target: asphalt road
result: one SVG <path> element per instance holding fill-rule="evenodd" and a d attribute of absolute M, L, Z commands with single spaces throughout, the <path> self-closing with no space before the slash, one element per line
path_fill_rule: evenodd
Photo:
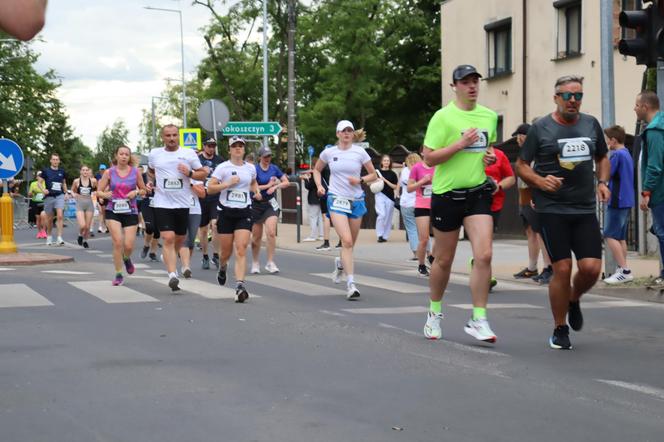
<path fill-rule="evenodd" d="M 75 256 L 75 264 L 4 268 L 0 273 L 0 440 L 5 441 L 399 441 L 661 441 L 664 428 L 664 305 L 597 296 L 584 298 L 586 324 L 582 332 L 572 334 L 573 351 L 552 351 L 546 342 L 553 328 L 546 293 L 542 288 L 503 282 L 492 295 L 488 316 L 499 341 L 494 345 L 477 342 L 462 331 L 469 314 L 470 294 L 462 276 L 455 277 L 444 298 L 443 341 L 428 341 L 422 336 L 427 300 L 427 280 L 417 277 L 413 265 L 393 266 L 365 261 L 357 264 L 356 278 L 362 297 L 351 303 L 327 275 L 333 270 L 330 256 L 278 251 L 279 274 L 277 278 L 264 274 L 248 278 L 249 302 L 241 306 L 229 299 L 231 292 L 216 286 L 215 271 L 195 268 L 193 281 L 183 281 L 181 295 L 172 295 L 165 282 L 162 263 L 144 263 L 116 294 L 111 286 L 110 241 L 106 235 L 93 239 L 90 252 L 71 245 L 48 250 Z M 23 251 L 43 251 L 47 248 L 20 231 L 16 234 Z"/>

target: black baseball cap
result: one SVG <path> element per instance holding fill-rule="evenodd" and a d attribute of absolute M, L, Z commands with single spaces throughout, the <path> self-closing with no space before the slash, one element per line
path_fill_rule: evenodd
<path fill-rule="evenodd" d="M 530 130 L 531 125 L 527 123 L 523 123 L 521 124 L 520 124 L 512 135 L 513 137 L 520 134 L 523 135 L 527 135 L 529 128 Z"/>
<path fill-rule="evenodd" d="M 206 140 L 205 140 L 203 144 L 207 145 L 211 144 L 215 144 L 215 145 L 217 144 L 215 139 L 214 138 L 210 138 Z"/>
<path fill-rule="evenodd" d="M 454 69 L 452 77 L 454 82 L 458 81 L 470 75 L 476 75 L 482 79 L 482 75 L 478 72 L 474 66 L 470 65 L 459 65 Z"/>

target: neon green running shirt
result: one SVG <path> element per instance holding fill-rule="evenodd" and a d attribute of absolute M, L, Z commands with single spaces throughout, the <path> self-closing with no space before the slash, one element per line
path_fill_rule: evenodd
<path fill-rule="evenodd" d="M 460 140 L 466 129 L 477 128 L 480 135 L 479 141 L 472 145 L 456 153 L 447 161 L 436 166 L 432 184 L 432 190 L 434 194 L 442 194 L 454 189 L 472 188 L 483 183 L 487 179 L 484 170 L 483 157 L 487 147 L 496 141 L 497 113 L 481 105 L 476 105 L 472 111 L 464 111 L 459 109 L 452 100 L 448 105 L 436 112 L 429 122 L 423 145 L 432 150 L 445 148 Z"/>

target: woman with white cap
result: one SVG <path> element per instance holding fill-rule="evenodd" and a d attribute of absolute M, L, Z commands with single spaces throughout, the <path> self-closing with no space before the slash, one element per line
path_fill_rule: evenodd
<path fill-rule="evenodd" d="M 328 214 L 336 231 L 340 238 L 342 246 L 341 256 L 335 259 L 335 268 L 332 276 L 334 283 L 339 283 L 345 271 L 347 278 L 347 299 L 351 300 L 359 297 L 360 293 L 354 283 L 354 277 L 353 248 L 358 237 L 363 215 L 367 212 L 361 183 L 376 181 L 376 172 L 369 156 L 363 148 L 353 143 L 354 127 L 349 120 L 340 120 L 336 126 L 337 145 L 323 151 L 315 166 L 314 177 L 317 187 L 317 192 L 321 196 L 326 193 L 321 181 L 321 173 L 327 164 L 330 169 L 330 178 L 328 192 Z M 363 166 L 369 174 L 361 176 Z"/>
<path fill-rule="evenodd" d="M 252 216 L 253 220 L 252 235 L 252 261 L 251 274 L 260 274 L 259 256 L 263 234 L 265 230 L 266 238 L 267 259 L 265 270 L 271 273 L 278 273 L 279 270 L 274 261 L 274 257 L 276 246 L 276 232 L 280 207 L 276 197 L 276 191 L 281 188 L 288 187 L 289 183 L 287 175 L 282 172 L 279 167 L 272 163 L 272 150 L 264 145 L 258 152 L 259 162 L 255 164 L 257 184 L 262 196 L 261 201 L 255 201 L 252 205 Z"/>

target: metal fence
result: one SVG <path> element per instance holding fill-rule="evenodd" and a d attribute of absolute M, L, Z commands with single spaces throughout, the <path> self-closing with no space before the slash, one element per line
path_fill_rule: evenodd
<path fill-rule="evenodd" d="M 31 228 L 28 220 L 29 204 L 29 199 L 21 196 L 13 198 L 13 224 L 15 230 L 26 229 Z"/>

